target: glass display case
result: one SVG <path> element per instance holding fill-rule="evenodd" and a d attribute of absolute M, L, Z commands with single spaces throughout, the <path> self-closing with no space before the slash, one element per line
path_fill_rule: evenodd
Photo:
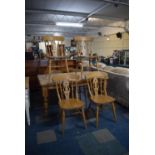
<path fill-rule="evenodd" d="M 122 65 L 126 66 L 129 65 L 129 50 L 120 50 L 122 51 L 118 51 L 119 55 L 119 64 Z"/>
<path fill-rule="evenodd" d="M 113 60 L 113 64 L 116 65 L 126 66 L 129 67 L 129 50 L 127 49 L 123 49 L 125 50 L 115 50 L 113 53 L 112 57 L 111 57 Z"/>

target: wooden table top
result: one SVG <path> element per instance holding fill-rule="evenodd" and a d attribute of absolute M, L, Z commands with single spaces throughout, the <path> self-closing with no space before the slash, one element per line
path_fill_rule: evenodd
<path fill-rule="evenodd" d="M 79 75 L 81 79 L 80 78 L 80 83 L 78 84 L 82 84 L 80 85 L 85 84 L 86 84 L 86 80 L 85 75 L 90 71 L 84 71 L 84 73 L 83 71 L 81 75 L 81 72 L 72 72 L 70 73 L 54 73 L 50 75 L 51 74 L 46 74 L 38 75 L 39 82 L 41 86 L 48 86 L 52 87 L 52 85 L 54 90 L 55 86 L 53 79 L 52 81 L 52 78 L 57 75 L 62 75 L 63 74 L 65 76 L 65 74 L 66 74 L 66 76 L 69 75 L 75 75 L 75 74 Z"/>
<path fill-rule="evenodd" d="M 29 89 L 29 77 L 25 77 L 25 89 Z"/>

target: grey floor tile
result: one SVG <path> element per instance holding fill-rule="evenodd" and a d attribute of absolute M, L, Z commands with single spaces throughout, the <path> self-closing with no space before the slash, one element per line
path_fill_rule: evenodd
<path fill-rule="evenodd" d="M 54 131 L 52 130 L 45 130 L 47 131 L 37 132 L 37 144 L 41 144 L 51 142 L 55 142 L 56 140 L 56 135 Z"/>
<path fill-rule="evenodd" d="M 110 132 L 108 129 L 103 129 L 93 132 L 92 133 L 95 137 L 98 142 L 101 143 L 109 142 L 110 141 L 115 140 L 115 138 Z"/>
<path fill-rule="evenodd" d="M 104 145 L 107 149 L 107 154 L 110 155 L 127 155 L 125 153 L 127 152 L 125 148 L 116 140 L 112 140 L 114 141 L 110 141 L 106 143 L 103 143 Z"/>
<path fill-rule="evenodd" d="M 102 154 L 106 153 L 106 148 L 104 146 L 100 147 L 97 142 L 93 135 L 90 133 L 80 136 L 77 137 L 78 142 L 80 147 L 82 151 L 85 155 L 104 155 Z"/>
<path fill-rule="evenodd" d="M 42 116 L 36 116 L 35 119 L 36 123 L 39 124 L 44 123 L 50 121 L 50 118 Z"/>

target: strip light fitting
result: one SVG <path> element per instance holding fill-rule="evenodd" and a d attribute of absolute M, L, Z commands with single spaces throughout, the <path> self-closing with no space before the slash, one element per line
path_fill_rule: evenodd
<path fill-rule="evenodd" d="M 72 27 L 83 27 L 83 24 L 81 23 L 72 23 L 60 22 L 56 22 L 56 25 L 59 26 Z"/>

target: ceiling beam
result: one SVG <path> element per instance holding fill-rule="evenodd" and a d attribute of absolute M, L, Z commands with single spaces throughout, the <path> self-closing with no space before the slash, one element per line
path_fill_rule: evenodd
<path fill-rule="evenodd" d="M 43 34 L 50 33 L 57 33 L 70 34 L 77 34 L 75 35 L 80 34 L 87 34 L 87 32 L 74 32 L 76 31 L 72 32 L 68 31 L 69 32 L 63 31 L 52 31 L 54 30 L 48 31 L 38 31 L 34 30 L 36 31 L 28 31 L 24 33 L 29 34 L 34 34 L 45 33 Z"/>
<path fill-rule="evenodd" d="M 103 2 L 115 4 L 122 5 L 129 6 L 129 3 L 127 3 L 117 0 L 102 0 Z"/>
<path fill-rule="evenodd" d="M 75 12 L 65 11 L 52 10 L 42 9 L 26 9 L 25 12 L 27 15 L 28 13 L 35 14 L 51 14 L 62 15 L 71 16 L 86 17 L 90 14 L 88 13 Z M 127 19 L 117 17 L 107 16 L 94 14 L 90 17 L 98 18 L 105 19 L 117 20 L 115 21 L 120 20 L 125 20 Z"/>
<path fill-rule="evenodd" d="M 46 22 L 40 22 L 38 21 L 38 22 L 32 22 L 32 21 L 31 22 L 27 22 L 25 23 L 26 26 L 39 26 L 40 24 L 41 26 L 53 26 L 53 27 L 59 27 L 55 25 L 55 23 L 46 21 Z M 84 27 L 78 28 L 78 29 L 98 29 L 98 28 L 101 28 L 102 26 L 89 26 L 89 25 L 84 25 Z M 69 27 L 65 27 L 65 28 L 69 28 Z M 74 27 L 71 28 L 74 29 Z M 76 29 L 77 29 L 77 28 Z"/>
<path fill-rule="evenodd" d="M 109 3 L 118 4 L 122 5 L 129 6 L 129 0 L 85 0 L 89 2 L 90 1 L 95 1 Z"/>
<path fill-rule="evenodd" d="M 59 27 L 54 24 L 50 22 L 34 22 L 36 23 L 32 22 L 28 22 L 30 23 L 25 23 L 26 26 L 50 26 Z M 78 29 L 97 29 L 105 27 L 121 28 L 125 28 L 122 26 L 115 26 L 107 25 L 93 26 L 86 25 L 83 27 Z M 75 27 L 71 28 L 74 29 L 74 28 Z M 68 28 L 67 26 L 66 28 Z"/>
<path fill-rule="evenodd" d="M 51 14 L 64 15 L 73 16 L 77 16 L 82 17 L 87 15 L 87 13 L 74 12 L 66 11 L 51 10 L 43 9 L 26 9 L 25 12 L 28 13 L 43 14 Z"/>
<path fill-rule="evenodd" d="M 103 9 L 111 5 L 109 4 L 107 4 L 103 3 L 102 5 L 91 12 L 85 17 L 78 22 L 82 22 L 86 20 L 93 15 L 97 13 Z"/>

